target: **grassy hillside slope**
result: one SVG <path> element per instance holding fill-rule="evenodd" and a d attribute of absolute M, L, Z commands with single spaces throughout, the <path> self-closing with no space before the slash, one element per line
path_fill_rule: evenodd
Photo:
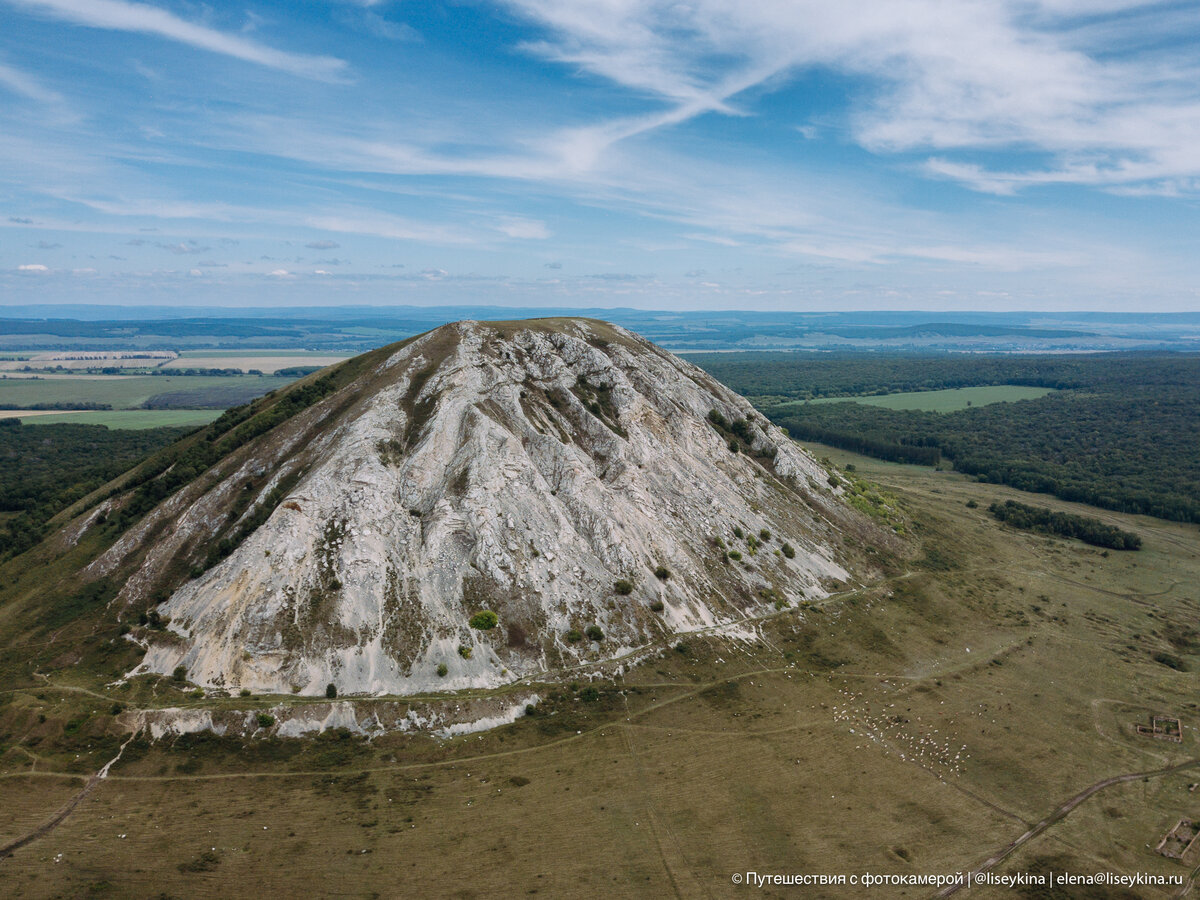
<path fill-rule="evenodd" d="M 0 862 L 0 891 L 12 896 L 241 896 L 262 892 L 395 894 L 443 896 L 745 896 L 732 873 L 903 874 L 969 871 L 1032 829 L 1037 832 L 995 867 L 997 873 L 1055 870 L 1193 874 L 1150 849 L 1180 816 L 1195 811 L 1189 785 L 1200 779 L 1197 690 L 1200 551 L 1189 526 L 1115 513 L 1100 516 L 1144 539 L 1141 552 L 1107 554 L 1081 543 L 1008 529 L 986 514 L 989 502 L 1022 497 L 1017 491 L 926 468 L 889 464 L 826 449 L 901 502 L 923 547 L 912 563 L 897 562 L 878 583 L 856 586 L 814 608 L 783 610 L 763 620 L 761 638 L 690 635 L 630 670 L 581 669 L 574 685 L 544 685 L 536 714 L 495 730 L 448 739 L 394 734 L 369 743 L 335 731 L 316 741 L 229 739 L 201 734 L 153 744 L 139 738 L 64 822 Z M 85 776 L 115 755 L 122 737 L 113 715 L 130 704 L 199 705 L 183 684 L 95 685 L 70 667 L 14 678 L 0 700 L 0 805 L 11 813 L 0 826 L 0 843 L 31 833 L 82 788 Z M 1133 727 L 1156 713 L 1182 718 L 1181 745 L 1139 736 Z M 1054 812 L 1084 790 L 1118 776 L 1132 776 L 1101 787 L 1060 818 Z M 805 896 L 858 897 L 862 888 L 809 888 Z M 969 897 L 1047 896 L 975 887 Z M 1047 500 L 1055 509 L 1096 514 L 1086 507 Z M 1134 896 L 1101 889 L 1086 897 Z"/>

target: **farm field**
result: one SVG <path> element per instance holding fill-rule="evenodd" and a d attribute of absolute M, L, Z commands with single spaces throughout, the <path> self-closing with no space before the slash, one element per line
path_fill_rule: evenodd
<path fill-rule="evenodd" d="M 197 368 L 237 368 L 245 372 L 254 369 L 270 375 L 281 369 L 316 366 L 321 367 L 332 365 L 349 358 L 346 354 L 338 355 L 285 350 L 235 351 L 187 351 L 178 358 L 162 365 L 162 370 Z"/>
<path fill-rule="evenodd" d="M 202 358 L 225 359 L 240 357 L 254 357 L 258 356 L 273 357 L 280 357 L 290 359 L 302 359 L 331 357 L 339 359 L 347 358 L 340 355 L 311 350 L 263 347 L 254 348 L 219 350 L 188 350 L 180 353 L 179 359 L 191 359 Z"/>
<path fill-rule="evenodd" d="M 56 369 L 121 368 L 140 369 L 155 368 L 177 356 L 174 351 L 109 352 L 88 350 L 53 352 L 36 352 L 28 354 L 0 354 L 0 370 L 9 371 L 31 368 L 52 370 Z"/>
<path fill-rule="evenodd" d="M 986 385 L 942 390 L 919 391 L 869 396 L 822 398 L 804 402 L 819 403 L 851 402 L 895 410 L 912 410 L 932 412 L 946 412 L 962 410 L 972 406 L 981 407 L 995 403 L 1037 399 L 1053 392 L 1051 388 L 1016 385 Z M 781 403 L 776 408 L 782 410 L 799 405 L 803 402 Z"/>
<path fill-rule="evenodd" d="M 203 398 L 203 392 L 227 392 L 235 387 L 249 399 L 290 383 L 292 379 L 267 376 L 94 376 L 65 379 L 55 378 L 40 379 L 20 378 L 0 379 L 0 404 L 26 408 L 38 403 L 83 402 L 108 403 L 115 409 L 135 409 L 157 395 L 180 391 L 197 392 L 198 397 Z"/>
<path fill-rule="evenodd" d="M 1144 538 L 1144 550 L 1106 554 L 1078 542 L 1008 530 L 985 512 L 992 500 L 1031 500 L 1027 493 L 928 468 L 894 464 L 814 445 L 814 449 L 898 499 L 922 545 L 880 582 L 855 586 L 808 609 L 787 609 L 760 621 L 761 635 L 690 634 L 631 666 L 582 668 L 572 686 L 543 685 L 538 712 L 502 728 L 445 740 L 395 734 L 368 741 L 335 732 L 315 741 L 225 739 L 205 734 L 152 743 L 139 738 L 62 824 L 0 861 L 0 894 L 28 898 L 81 895 L 222 897 L 250 893 L 339 894 L 352 882 L 357 894 L 444 896 L 746 896 L 733 873 L 916 874 L 967 872 L 1034 831 L 991 871 L 1141 872 L 1190 878 L 1193 864 L 1163 858 L 1152 848 L 1180 817 L 1198 812 L 1190 784 L 1200 781 L 1200 640 L 1193 626 L 1200 609 L 1200 547 L 1195 526 L 1115 513 L 1037 496 L 1039 505 L 1103 518 Z M 2 843 L 48 820 L 124 740 L 112 724 L 113 704 L 273 706 L 324 701 L 286 697 L 197 701 L 163 680 L 152 694 L 69 666 L 41 679 L 21 670 L 10 651 L 3 678 L 16 689 L 0 697 L 0 805 L 8 811 Z M 933 896 L 934 890 L 845 887 L 806 888 L 804 897 Z M 1181 718 L 1183 743 L 1160 742 L 1135 731 L 1154 714 Z M 1035 897 L 1003 888 L 974 887 L 959 897 Z M 1169 898 L 1176 887 L 1093 896 Z M 1096 785 L 1096 790 L 1060 816 L 1055 811 Z M 0 604 L 0 627 L 14 607 Z M 762 896 L 795 896 L 790 887 Z"/>
<path fill-rule="evenodd" d="M 135 372 L 119 374 L 109 374 L 101 375 L 85 372 L 62 372 L 49 370 L 51 371 L 23 372 L 8 372 L 0 373 L 0 381 L 17 380 L 37 381 L 42 380 L 85 380 L 102 378 L 108 380 L 135 378 L 144 376 Z"/>
<path fill-rule="evenodd" d="M 206 424 L 219 416 L 223 410 L 215 409 L 159 409 L 147 410 L 133 409 L 129 410 L 84 410 L 64 412 L 43 410 L 27 411 L 0 411 L 0 418 L 19 418 L 24 424 L 47 425 L 68 423 L 79 424 L 102 425 L 112 429 L 146 429 L 164 427 L 188 427 Z"/>

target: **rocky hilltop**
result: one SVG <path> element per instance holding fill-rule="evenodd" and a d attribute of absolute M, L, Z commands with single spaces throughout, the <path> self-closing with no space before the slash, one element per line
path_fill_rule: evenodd
<path fill-rule="evenodd" d="M 746 402 L 695 367 L 621 328 L 593 320 L 561 319 L 505 323 L 459 322 L 376 352 L 219 422 L 142 491 L 169 477 L 181 483 L 91 565 L 91 578 L 127 572 L 117 603 L 128 610 L 143 604 L 164 627 L 134 632 L 148 649 L 138 672 L 171 673 L 182 665 L 191 681 L 208 687 L 284 693 L 396 694 L 494 686 L 531 674 L 619 656 L 674 633 L 738 622 L 785 605 L 820 598 L 848 576 L 843 537 L 867 526 L 840 499 L 836 479 Z M 136 497 L 98 506 L 94 517 L 119 515 Z M 216 454 L 220 460 L 194 475 L 186 466 L 200 467 Z"/>

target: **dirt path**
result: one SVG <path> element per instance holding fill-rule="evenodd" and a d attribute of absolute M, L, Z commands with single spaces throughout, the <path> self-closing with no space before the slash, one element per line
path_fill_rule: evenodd
<path fill-rule="evenodd" d="M 1148 756 L 1160 765 L 1167 765 L 1170 758 L 1169 754 L 1164 752 L 1157 752 L 1149 746 L 1135 746 L 1106 734 L 1101 725 L 1099 717 L 1099 707 L 1106 704 L 1125 707 L 1131 710 L 1130 718 L 1144 713 L 1145 707 L 1129 701 L 1110 698 L 1096 698 L 1091 701 L 1091 707 L 1093 719 L 1093 726 L 1098 735 L 1105 740 L 1128 751 L 1132 750 L 1144 755 Z M 1160 749 L 1164 745 L 1159 741 L 1157 745 Z"/>
<path fill-rule="evenodd" d="M 579 741 L 596 734 L 601 734 L 623 723 L 609 721 L 587 729 L 536 745 L 463 757 L 452 757 L 448 759 L 353 768 L 354 772 L 391 772 L 450 767 L 478 761 L 485 761 L 535 753 L 566 744 Z M 249 778 L 294 778 L 329 775 L 328 769 L 315 770 L 267 771 L 246 771 L 191 775 L 112 775 L 112 781 L 155 782 L 226 780 Z M 682 689 L 689 688 L 674 696 L 653 702 L 631 714 L 635 718 L 692 697 L 716 685 L 724 682 L 768 673 L 794 671 L 791 666 L 766 668 L 727 675 L 714 681 L 697 685 L 670 685 Z M 79 777 L 72 774 L 48 771 L 34 773 L 23 771 L 0 775 L 0 779 L 10 778 L 45 777 Z"/>
<path fill-rule="evenodd" d="M 1187 895 L 1191 890 L 1198 875 L 1200 875 L 1200 865 L 1197 865 L 1188 875 L 1183 886 L 1174 896 L 1177 898 L 1181 898 Z"/>
<path fill-rule="evenodd" d="M 1050 580 L 1080 588 L 1106 596 L 1125 600 L 1143 606 L 1153 606 L 1149 599 L 1162 597 L 1174 591 L 1182 582 L 1176 581 L 1172 582 L 1168 587 L 1162 590 L 1148 593 L 1112 591 L 1092 584 L 1045 571 L 1038 571 L 1035 573 Z"/>
<path fill-rule="evenodd" d="M 1143 778 L 1158 777 L 1186 769 L 1200 767 L 1200 759 L 1191 759 L 1175 765 L 1156 770 L 1123 774 L 1094 783 L 1070 798 L 1058 807 L 1048 816 L 1016 839 L 970 870 L 964 881 L 946 887 L 933 896 L 940 898 L 949 897 L 964 887 L 973 885 L 977 876 L 989 871 L 1025 844 L 1032 840 L 1063 819 L 1082 803 L 1098 792 L 1115 784 L 1133 781 Z M 1185 890 L 1190 886 L 1190 881 Z"/>
<path fill-rule="evenodd" d="M 94 697 L 106 701 L 110 701 L 114 698 L 86 688 L 70 685 L 62 685 L 51 682 L 47 676 L 39 672 L 32 672 L 34 677 L 41 678 L 44 682 L 4 690 L 0 692 L 4 694 L 29 693 L 40 691 L 53 691 L 79 693 Z"/>
<path fill-rule="evenodd" d="M 106 779 L 112 766 L 118 761 L 128 744 L 137 736 L 138 732 L 133 732 L 121 746 L 116 756 L 88 779 L 83 788 L 46 822 L 26 835 L 0 847 L 0 863 L 18 850 L 47 834 L 68 818 L 71 814 L 102 780 Z"/>

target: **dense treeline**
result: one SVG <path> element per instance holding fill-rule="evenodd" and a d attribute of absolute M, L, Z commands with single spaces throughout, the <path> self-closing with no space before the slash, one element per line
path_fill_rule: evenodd
<path fill-rule="evenodd" d="M 936 465 L 941 462 L 941 451 L 936 447 L 910 445 L 894 440 L 860 434 L 851 434 L 808 423 L 801 419 L 793 418 L 777 420 L 796 440 L 819 442 L 893 462 L 908 463 L 923 465 Z"/>
<path fill-rule="evenodd" d="M 225 386 L 212 386 L 163 392 L 153 395 L 143 403 L 143 408 L 150 409 L 224 409 L 247 403 L 264 394 L 271 383 L 265 383 L 252 379 L 244 379 Z"/>
<path fill-rule="evenodd" d="M 1045 534 L 1051 534 L 1078 539 L 1091 545 L 1120 550 L 1139 550 L 1143 542 L 1139 536 L 1104 523 L 1097 519 L 1028 505 L 1009 500 L 1003 503 L 993 502 L 987 510 L 998 520 L 1017 528 Z"/>
<path fill-rule="evenodd" d="M 111 430 L 103 426 L 75 424 L 23 425 L 16 418 L 0 419 L 0 511 L 9 514 L 0 525 L 0 557 L 24 551 L 41 539 L 45 524 L 55 513 L 114 478 L 146 456 L 172 442 L 190 429 L 164 428 L 140 430 Z"/>
<path fill-rule="evenodd" d="M 34 374 L 34 380 L 38 378 L 37 373 L 79 373 L 93 375 L 183 376 L 238 377 L 249 375 L 263 375 L 262 371 L 252 369 L 244 373 L 240 368 L 164 368 L 158 365 L 134 366 L 125 367 L 119 366 L 65 365 L 59 364 L 53 366 L 40 366 L 26 365 L 15 371 Z"/>
<path fill-rule="evenodd" d="M 1200 397 L 1093 396 L 1064 392 L 1033 400 L 995 404 L 949 413 L 889 410 L 856 403 L 814 404 L 765 412 L 799 440 L 815 440 L 874 456 L 876 446 L 933 447 L 959 470 L 983 480 L 1124 512 L 1141 513 L 1174 520 L 1200 522 Z M 882 458 L 916 462 L 920 459 L 883 453 Z"/>
<path fill-rule="evenodd" d="M 300 378 L 321 370 L 324 366 L 294 366 L 275 370 L 274 375 L 277 377 Z"/>
<path fill-rule="evenodd" d="M 761 352 L 734 354 L 695 354 L 688 358 L 734 390 L 756 401 L 777 402 L 828 397 L 846 397 L 1005 384 L 1062 389 L 1085 389 L 1100 384 L 1111 385 L 1135 381 L 1141 385 L 1174 384 L 1178 379 L 1177 363 L 1191 358 L 1172 354 L 1110 354 L 1010 356 L 849 353 L 833 354 Z"/>
<path fill-rule="evenodd" d="M 1200 522 L 1200 357 L 1171 354 L 1115 354 L 1062 357 L 964 357 L 910 356 L 825 358 L 798 354 L 747 354 L 747 358 L 704 359 L 704 367 L 736 388 L 755 395 L 765 414 L 800 440 L 817 441 L 890 460 L 936 464 L 939 458 L 951 461 L 956 469 L 985 480 L 1123 512 L 1148 514 L 1174 520 Z M 1009 382 L 1061 389 L 1040 399 L 994 404 L 948 413 L 893 410 L 855 403 L 773 404 L 767 400 L 804 393 L 885 393 L 895 389 L 937 389 Z M 775 380 L 770 377 L 771 365 L 779 366 Z"/>
<path fill-rule="evenodd" d="M 247 375 L 263 375 L 260 370 L 252 370 L 245 372 L 240 368 L 165 368 L 159 367 L 144 373 L 153 376 L 195 376 L 240 377 Z"/>

